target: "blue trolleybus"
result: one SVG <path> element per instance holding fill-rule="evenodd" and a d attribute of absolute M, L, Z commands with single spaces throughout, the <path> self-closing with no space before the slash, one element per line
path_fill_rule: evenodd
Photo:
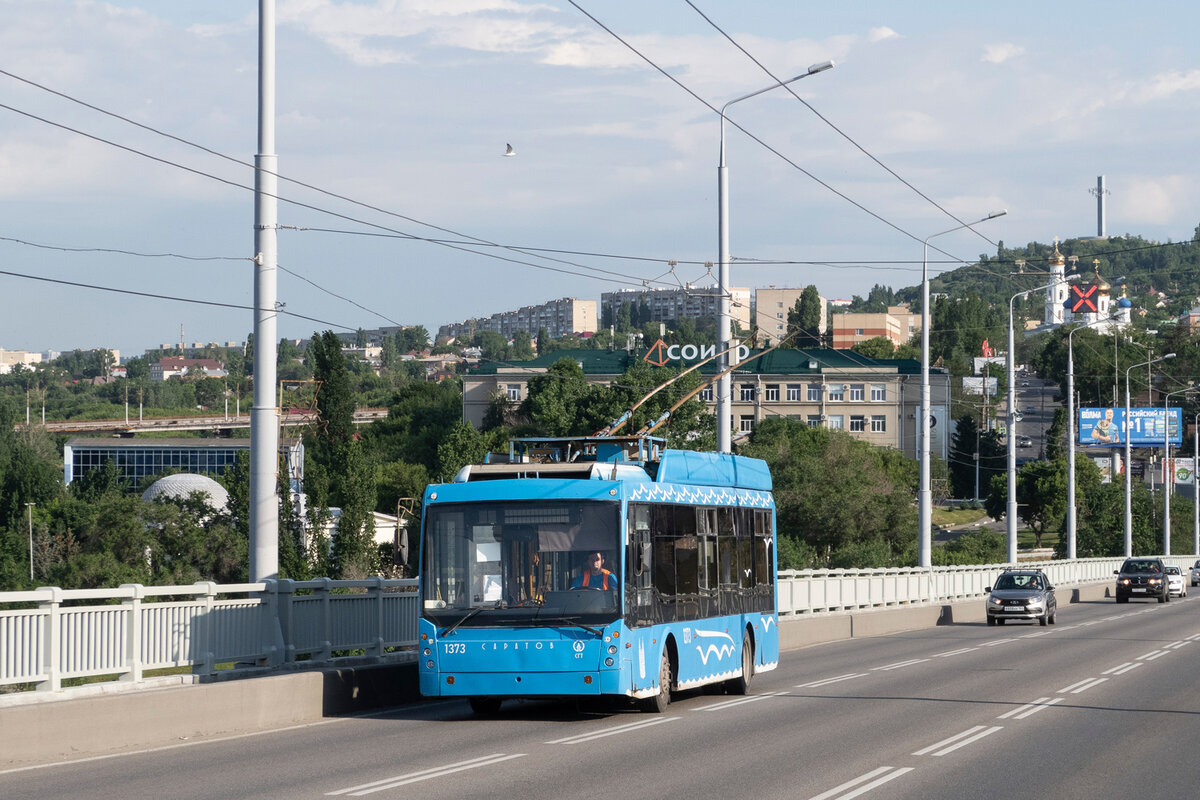
<path fill-rule="evenodd" d="M 428 486 L 424 497 L 419 575 L 421 596 L 419 684 L 423 695 L 467 697 L 476 713 L 495 713 L 504 699 L 585 696 L 634 697 L 648 710 L 664 712 L 674 691 L 714 684 L 744 695 L 754 674 L 775 668 L 779 655 L 774 504 L 770 474 L 764 461 L 732 455 L 666 449 L 662 438 L 635 436 L 513 440 L 508 456 L 464 468 L 451 483 Z"/>

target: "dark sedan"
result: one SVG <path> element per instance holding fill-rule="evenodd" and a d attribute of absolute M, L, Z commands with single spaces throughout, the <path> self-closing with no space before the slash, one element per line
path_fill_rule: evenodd
<path fill-rule="evenodd" d="M 1055 623 L 1056 611 L 1056 601 L 1052 586 L 1046 574 L 1040 570 L 1009 570 L 998 576 L 995 585 L 984 589 L 989 593 L 986 603 L 987 625 L 1004 624 L 1008 619 L 1037 620 L 1042 626 Z"/>

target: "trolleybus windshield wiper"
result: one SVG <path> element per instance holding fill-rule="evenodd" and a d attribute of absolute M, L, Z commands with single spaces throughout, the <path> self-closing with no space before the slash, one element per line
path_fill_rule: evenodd
<path fill-rule="evenodd" d="M 439 638 L 447 636 L 453 632 L 458 627 L 482 611 L 486 607 L 482 606 L 478 606 L 473 608 L 451 626 L 447 628 L 439 634 Z"/>
<path fill-rule="evenodd" d="M 580 622 L 569 617 L 538 617 L 538 622 L 557 623 L 562 623 L 571 626 L 578 627 L 599 636 L 603 636 L 603 629 Z"/>

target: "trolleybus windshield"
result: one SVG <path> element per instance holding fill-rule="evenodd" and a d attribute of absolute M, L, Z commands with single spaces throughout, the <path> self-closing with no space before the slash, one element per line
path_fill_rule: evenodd
<path fill-rule="evenodd" d="M 426 506 L 422 566 L 422 614 L 440 628 L 563 625 L 602 625 L 619 617 L 621 589 L 619 503 L 614 501 L 569 500 L 493 501 L 434 504 Z M 603 571 L 580 586 L 596 551 L 603 557 Z"/>

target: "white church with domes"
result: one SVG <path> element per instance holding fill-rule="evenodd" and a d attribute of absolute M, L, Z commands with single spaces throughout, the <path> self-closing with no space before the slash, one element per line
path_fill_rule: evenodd
<path fill-rule="evenodd" d="M 1120 298 L 1111 299 L 1111 287 L 1099 274 L 1099 260 L 1093 260 L 1093 279 L 1088 283 L 1067 281 L 1067 261 L 1071 261 L 1073 273 L 1076 269 L 1078 259 L 1074 255 L 1069 258 L 1062 255 L 1055 238 L 1055 249 L 1048 262 L 1053 281 L 1046 289 L 1043 327 L 1053 327 L 1065 324 L 1081 324 L 1103 333 L 1111 333 L 1129 324 L 1132 304 L 1127 296 L 1126 287 L 1122 285 Z"/>

